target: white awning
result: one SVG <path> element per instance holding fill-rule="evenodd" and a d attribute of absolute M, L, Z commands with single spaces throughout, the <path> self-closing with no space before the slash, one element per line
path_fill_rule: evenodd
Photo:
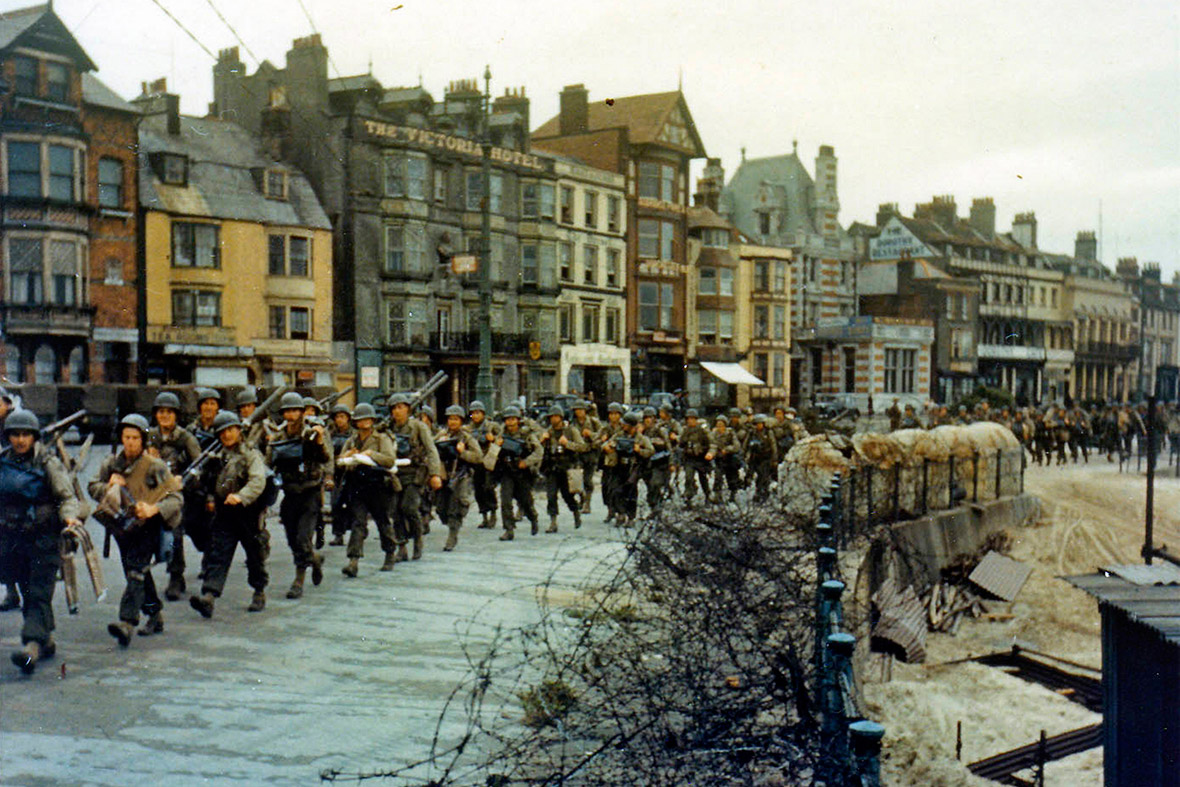
<path fill-rule="evenodd" d="M 708 372 L 727 384 L 738 385 L 747 385 L 766 386 L 765 382 L 745 369 L 740 364 L 734 363 L 703 362 L 699 364 Z"/>

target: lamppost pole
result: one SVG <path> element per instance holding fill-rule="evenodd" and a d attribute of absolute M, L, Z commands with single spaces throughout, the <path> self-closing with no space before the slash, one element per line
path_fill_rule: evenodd
<path fill-rule="evenodd" d="M 479 367 L 476 382 L 476 396 L 488 406 L 495 408 L 491 353 L 491 315 L 492 295 L 491 262 L 490 211 L 491 140 L 489 118 L 490 108 L 490 67 L 485 67 L 484 77 L 485 83 L 482 112 L 482 146 L 481 176 L 483 191 L 481 203 L 481 235 L 479 267 Z"/>

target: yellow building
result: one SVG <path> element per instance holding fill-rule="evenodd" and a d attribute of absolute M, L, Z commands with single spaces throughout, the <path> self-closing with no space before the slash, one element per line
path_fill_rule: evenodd
<path fill-rule="evenodd" d="M 332 239 L 330 222 L 302 172 L 268 155 L 259 139 L 230 121 L 179 116 L 178 99 L 157 82 L 157 90 L 134 101 L 145 113 L 139 132 L 143 288 L 140 300 L 143 357 L 140 363 L 148 382 L 217 385 L 332 385 L 338 362 L 332 354 Z"/>

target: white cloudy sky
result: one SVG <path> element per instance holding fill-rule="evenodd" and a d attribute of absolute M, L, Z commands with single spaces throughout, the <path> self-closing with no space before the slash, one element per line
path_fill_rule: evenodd
<path fill-rule="evenodd" d="M 494 94 L 523 84 L 532 98 L 533 127 L 556 113 L 558 92 L 564 84 L 583 82 L 594 99 L 675 89 L 679 78 L 706 147 L 732 174 L 744 145 L 750 158 L 788 152 L 794 139 L 810 169 L 819 144 L 833 144 L 840 159 L 842 222 L 872 221 L 879 202 L 899 202 L 906 213 L 935 194 L 953 194 L 964 213 L 975 196 L 994 196 L 1001 230 L 1017 212 L 1036 211 L 1042 248 L 1070 252 L 1078 229 L 1102 229 L 1104 261 L 1127 255 L 1161 262 L 1166 272 L 1180 270 L 1180 5 L 1172 0 L 1031 0 L 1002 2 L 911 0 L 729 0 L 593 0 L 581 3 L 482 0 L 57 0 L 56 10 L 100 67 L 99 77 L 128 98 L 147 80 L 166 75 L 186 113 L 203 113 L 211 96 L 211 57 L 160 10 L 167 7 L 210 51 L 239 44 L 251 72 L 261 57 L 281 66 L 292 39 L 318 29 L 331 53 L 330 76 L 372 72 L 387 86 L 419 82 L 439 98 L 448 80 L 477 77 L 491 64 Z M 242 41 L 217 17 L 216 8 L 236 30 Z M 24 5 L 0 0 L 0 9 Z"/>

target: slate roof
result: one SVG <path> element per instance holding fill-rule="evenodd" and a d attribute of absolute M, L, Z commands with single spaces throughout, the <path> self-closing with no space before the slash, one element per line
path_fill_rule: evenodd
<path fill-rule="evenodd" d="M 82 71 L 97 70 L 97 67 L 53 10 L 50 5 L 38 5 L 0 13 L 0 52 L 19 42 L 21 38 L 33 28 L 39 26 L 41 35 L 37 36 L 42 40 L 60 38 L 62 46 L 48 49 L 72 57 Z M 43 49 L 42 43 L 29 42 L 31 48 Z"/>
<path fill-rule="evenodd" d="M 13 43 L 18 36 L 23 33 L 49 10 L 48 4 L 29 7 L 0 13 L 0 49 L 6 48 Z"/>
<path fill-rule="evenodd" d="M 667 117 L 684 101 L 681 91 L 666 92 L 615 98 L 608 104 L 606 100 L 588 102 L 588 131 L 625 127 L 631 144 L 667 144 L 658 139 Z M 532 133 L 534 140 L 560 136 L 560 115 L 545 122 Z M 683 114 L 699 156 L 704 156 L 704 148 L 686 105 Z"/>
<path fill-rule="evenodd" d="M 728 230 L 732 228 L 731 224 L 725 219 L 711 209 L 705 206 L 690 206 L 687 215 L 689 229 L 708 228 L 724 229 Z"/>
<path fill-rule="evenodd" d="M 81 75 L 83 98 L 84 103 L 124 112 L 135 114 L 139 114 L 139 109 L 123 99 L 116 93 L 92 74 L 85 72 Z"/>
<path fill-rule="evenodd" d="M 731 217 L 740 230 L 753 236 L 758 234 L 755 219 L 758 195 L 764 184 L 773 191 L 773 207 L 780 209 L 785 208 L 789 225 L 780 229 L 782 233 L 799 232 L 816 233 L 812 218 L 812 206 L 814 202 L 814 182 L 796 153 L 770 157 L 743 159 L 724 188 L 721 198 L 721 211 Z"/>
<path fill-rule="evenodd" d="M 371 88 L 381 89 L 379 81 L 369 74 L 335 78 L 328 80 L 328 85 L 329 93 L 336 92 L 347 92 Z"/>
<path fill-rule="evenodd" d="M 165 115 L 144 117 L 139 129 L 140 159 L 140 200 L 142 208 L 182 215 L 331 230 L 330 222 L 306 177 L 291 165 L 271 160 L 263 151 L 259 139 L 235 123 L 223 120 L 182 116 L 180 136 L 168 135 Z M 189 156 L 189 181 L 186 187 L 161 184 L 150 162 L 151 154 L 161 152 L 177 153 Z M 288 174 L 288 200 L 268 199 L 260 192 L 252 169 L 284 169 Z"/>

